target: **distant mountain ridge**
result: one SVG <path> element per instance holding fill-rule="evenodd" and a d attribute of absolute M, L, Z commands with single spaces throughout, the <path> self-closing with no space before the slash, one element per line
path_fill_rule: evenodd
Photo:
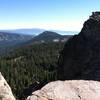
<path fill-rule="evenodd" d="M 4 32 L 0 32 L 0 55 L 3 54 L 7 53 L 10 49 L 15 48 L 17 46 L 23 45 L 23 42 L 24 44 L 27 40 L 28 41 L 34 37 L 31 35 L 25 35 L 13 33 Z"/>
<path fill-rule="evenodd" d="M 19 40 L 28 40 L 32 38 L 34 36 L 30 35 L 25 35 L 13 33 L 5 32 L 0 32 L 0 41 L 4 41 L 4 40 L 8 41 Z"/>
<path fill-rule="evenodd" d="M 43 32 L 46 31 L 51 31 L 64 35 L 72 35 L 80 33 L 76 31 L 68 31 L 54 30 L 49 30 L 37 28 L 28 28 L 30 29 L 26 28 L 27 29 L 22 28 L 24 29 L 18 29 L 4 30 L 0 30 L 4 32 L 17 33 L 22 34 L 26 35 L 24 34 L 34 35 L 38 35 Z"/>
<path fill-rule="evenodd" d="M 10 51 L 10 50 L 23 45 L 27 45 L 35 43 L 40 43 L 55 42 L 64 42 L 68 40 L 71 36 L 72 35 L 61 35 L 55 32 L 49 31 L 45 31 L 36 36 L 32 35 L 26 35 L 28 34 L 25 35 L 16 33 L 4 32 L 0 32 L 0 55 L 3 54 L 4 54 Z"/>

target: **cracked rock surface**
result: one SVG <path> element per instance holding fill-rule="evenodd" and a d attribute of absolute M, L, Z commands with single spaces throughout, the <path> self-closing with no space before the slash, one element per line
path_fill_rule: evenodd
<path fill-rule="evenodd" d="M 100 100 L 100 82 L 96 81 L 92 81 L 78 80 L 72 80 L 68 81 L 57 81 L 49 83 L 42 88 L 41 90 L 36 90 L 38 91 L 31 93 L 33 94 L 26 99 L 29 100 Z"/>

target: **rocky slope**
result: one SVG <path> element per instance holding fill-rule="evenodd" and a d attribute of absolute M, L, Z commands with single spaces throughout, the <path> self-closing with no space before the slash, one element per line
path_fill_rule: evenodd
<path fill-rule="evenodd" d="M 15 100 L 15 99 L 12 93 L 11 89 L 4 78 L 0 72 L 0 100 Z"/>
<path fill-rule="evenodd" d="M 93 12 L 92 14 L 86 22 L 85 22 L 83 27 L 80 33 L 79 34 L 74 36 L 70 39 L 69 39 L 64 48 L 59 59 L 59 68 L 58 75 L 59 79 L 65 80 L 66 79 L 81 79 L 92 80 L 96 80 L 100 81 L 100 12 Z"/>
<path fill-rule="evenodd" d="M 75 80 L 76 81 L 72 80 L 74 81 L 60 81 L 52 82 L 43 87 L 42 89 L 32 93 L 33 94 L 26 99 L 29 100 L 99 100 L 100 98 L 100 82 L 93 81 L 89 81 L 79 80 L 81 81 L 77 80 L 79 81 Z"/>

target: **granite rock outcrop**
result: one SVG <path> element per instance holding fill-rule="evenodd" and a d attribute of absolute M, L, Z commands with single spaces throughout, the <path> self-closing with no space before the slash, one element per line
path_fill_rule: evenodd
<path fill-rule="evenodd" d="M 95 80 L 100 81 L 100 12 L 93 12 L 92 14 L 86 22 L 85 22 L 81 31 L 78 35 L 76 35 L 69 39 L 65 45 L 65 46 L 60 55 L 58 63 L 59 63 L 58 78 L 62 80 L 75 80 L 79 79 L 90 80 Z"/>
<path fill-rule="evenodd" d="M 0 100 L 15 100 L 15 98 L 12 93 L 12 91 L 10 87 L 0 72 Z"/>
<path fill-rule="evenodd" d="M 100 82 L 95 81 L 91 81 L 77 80 L 74 80 L 70 81 L 57 81 L 49 83 L 40 90 L 33 92 L 32 95 L 27 98 L 27 100 L 99 100 L 100 98 Z"/>

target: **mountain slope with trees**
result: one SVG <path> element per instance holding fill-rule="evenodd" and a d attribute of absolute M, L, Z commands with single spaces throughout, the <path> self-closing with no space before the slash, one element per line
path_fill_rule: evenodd
<path fill-rule="evenodd" d="M 34 44 L 34 43 L 30 45 L 20 47 L 16 49 L 12 52 L 10 53 L 6 56 L 0 58 L 0 70 L 5 78 L 7 79 L 7 81 L 10 85 L 16 97 L 18 97 L 19 100 L 24 100 L 26 95 L 25 93 L 24 95 L 23 89 L 24 91 L 26 86 L 27 87 L 31 84 L 35 84 L 37 82 L 45 84 L 50 81 L 55 80 L 56 80 L 57 76 L 56 69 L 57 71 L 57 63 L 59 55 L 59 52 L 62 50 L 64 43 L 58 42 L 59 43 L 55 43 L 51 42 L 52 43 L 46 43 Z"/>
<path fill-rule="evenodd" d="M 61 35 L 55 32 L 49 31 L 45 31 L 36 36 L 28 42 L 31 42 L 29 43 L 35 42 L 33 43 L 38 43 L 51 42 L 64 42 L 68 40 L 72 35 Z"/>

